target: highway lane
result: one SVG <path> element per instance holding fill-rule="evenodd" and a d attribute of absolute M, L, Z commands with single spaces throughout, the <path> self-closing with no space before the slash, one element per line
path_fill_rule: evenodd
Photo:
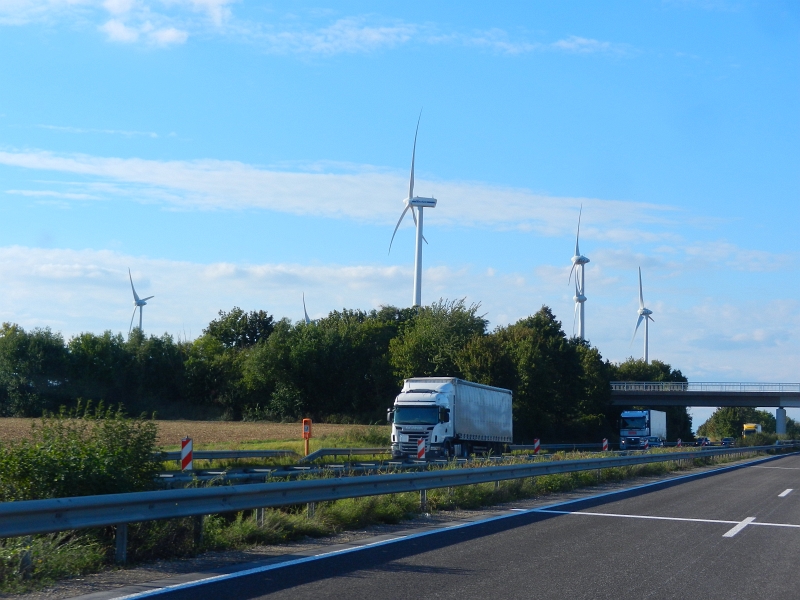
<path fill-rule="evenodd" d="M 455 598 L 726 598 L 800 597 L 800 575 L 795 564 L 800 553 L 800 456 L 793 456 L 670 485 L 575 502 L 506 518 L 339 555 L 159 595 L 168 599 L 255 598 L 332 598 L 369 599 L 394 597 Z"/>

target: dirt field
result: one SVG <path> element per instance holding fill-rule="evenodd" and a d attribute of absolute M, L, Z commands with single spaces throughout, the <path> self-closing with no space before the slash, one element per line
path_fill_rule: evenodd
<path fill-rule="evenodd" d="M 178 446 L 182 437 L 192 437 L 195 448 L 207 447 L 211 445 L 234 449 L 241 443 L 277 441 L 282 440 L 301 440 L 301 423 L 262 423 L 215 421 L 157 421 L 159 429 L 158 446 Z M 34 419 L 14 418 L 2 418 L 0 422 L 0 439 L 5 440 L 21 439 L 29 436 Z M 341 435 L 350 430 L 365 426 L 320 424 L 313 424 L 313 436 L 317 438 L 327 435 Z"/>

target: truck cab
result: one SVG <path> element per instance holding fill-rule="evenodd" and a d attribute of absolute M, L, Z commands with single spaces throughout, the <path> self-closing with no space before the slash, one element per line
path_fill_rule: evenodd
<path fill-rule="evenodd" d="M 391 446 L 393 458 L 416 457 L 420 438 L 424 441 L 426 448 L 426 457 L 449 456 L 453 453 L 452 443 L 448 443 L 453 436 L 451 420 L 452 403 L 446 392 L 434 390 L 416 389 L 402 392 L 397 398 L 393 408 L 389 412 L 389 419 L 392 424 Z"/>

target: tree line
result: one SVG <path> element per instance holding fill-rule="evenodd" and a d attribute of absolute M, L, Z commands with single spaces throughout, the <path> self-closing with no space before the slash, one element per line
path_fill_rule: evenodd
<path fill-rule="evenodd" d="M 265 311 L 222 310 L 195 341 L 179 341 L 166 334 L 146 336 L 137 328 L 130 335 L 82 333 L 67 340 L 46 327 L 26 331 L 18 325 L 5 323 L 0 330 L 0 416 L 39 416 L 44 411 L 75 405 L 80 399 L 124 404 L 130 412 L 156 412 L 160 418 L 213 418 L 286 421 L 307 417 L 320 421 L 350 423 L 381 423 L 404 378 L 419 376 L 453 376 L 514 391 L 515 438 L 524 442 L 536 437 L 549 442 L 616 439 L 619 409 L 610 405 L 610 380 L 687 381 L 680 372 L 657 360 L 649 364 L 633 359 L 617 365 L 607 361 L 590 343 L 568 335 L 546 305 L 529 317 L 491 331 L 477 304 L 442 300 L 420 308 L 383 307 L 372 311 L 350 310 L 335 311 L 311 324 L 276 319 Z M 684 408 L 667 408 L 669 438 L 691 439 L 691 420 Z"/>

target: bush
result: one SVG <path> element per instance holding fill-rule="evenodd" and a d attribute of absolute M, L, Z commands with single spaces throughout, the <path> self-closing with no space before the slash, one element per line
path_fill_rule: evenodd
<path fill-rule="evenodd" d="M 78 407 L 70 412 L 63 408 L 58 414 L 47 414 L 39 421 L 34 423 L 31 438 L 0 445 L 0 501 L 10 501 L 143 491 L 155 488 L 154 480 L 159 464 L 153 457 L 156 447 L 157 426 L 153 421 L 142 418 L 135 419 L 127 418 L 121 406 L 116 409 L 106 408 L 101 403 L 93 410 L 90 402 L 83 407 L 79 401 Z"/>

